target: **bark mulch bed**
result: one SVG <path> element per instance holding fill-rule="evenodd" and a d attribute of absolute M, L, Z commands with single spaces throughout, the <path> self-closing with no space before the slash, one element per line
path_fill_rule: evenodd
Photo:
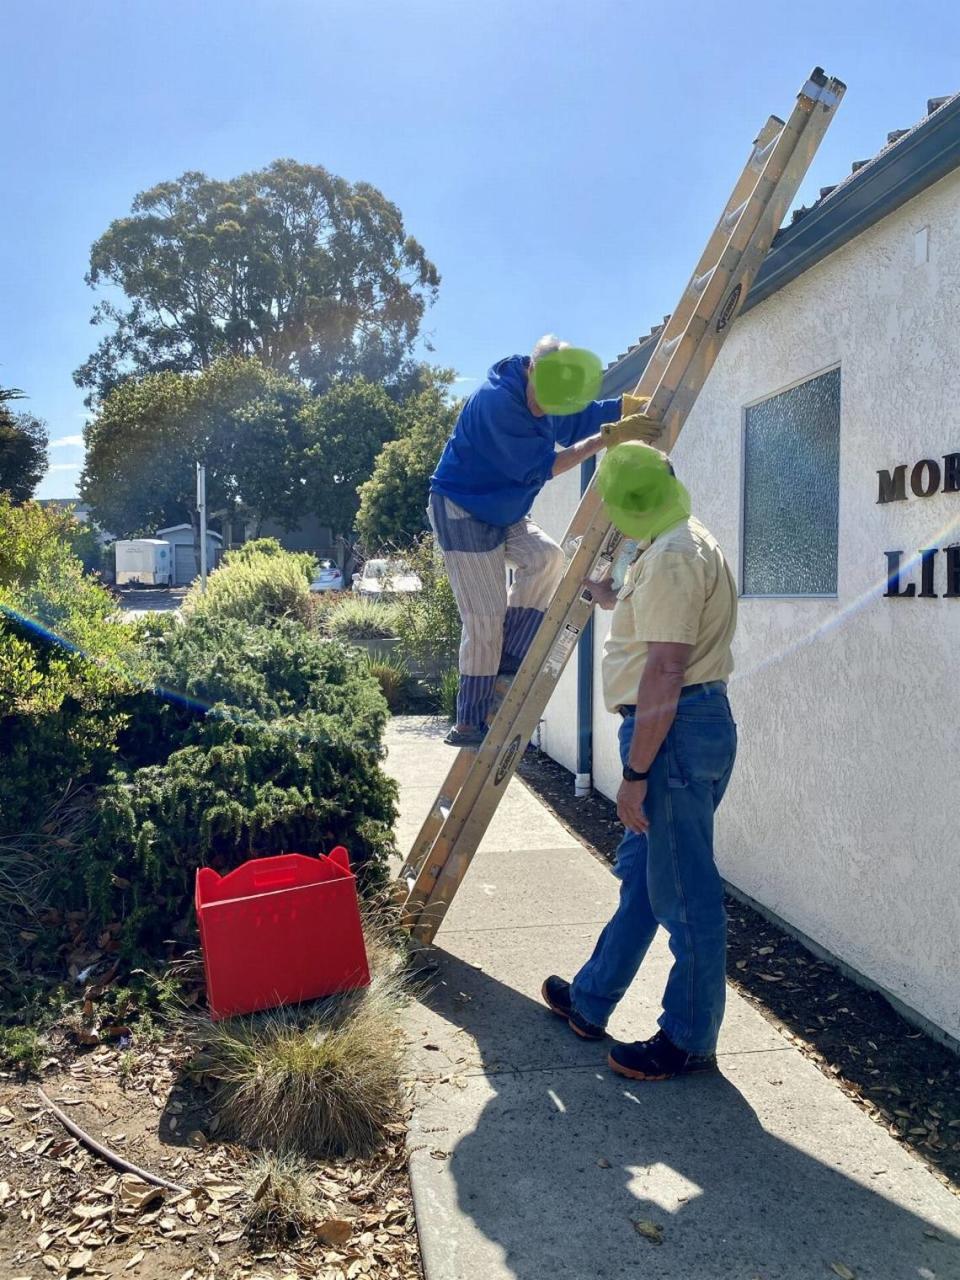
<path fill-rule="evenodd" d="M 356 1280 L 421 1280 L 418 1240 L 410 1192 L 403 1123 L 397 1123 L 380 1153 L 368 1160 L 311 1162 L 310 1174 L 321 1211 L 297 1239 L 266 1243 L 246 1230 L 251 1209 L 250 1150 L 220 1137 L 209 1094 L 193 1084 L 182 1068 L 182 1047 L 175 1043 L 136 1045 L 136 1037 L 127 1053 L 105 1045 L 78 1054 L 67 1044 L 41 1067 L 41 1087 L 79 1128 L 135 1165 L 185 1189 L 182 1194 L 158 1188 L 110 1166 L 70 1134 L 39 1099 L 37 1084 L 0 1073 L 0 1275 L 6 1280 L 101 1280 L 118 1276 L 134 1280 Z"/>
<path fill-rule="evenodd" d="M 733 986 L 862 1108 L 929 1167 L 954 1192 L 960 1196 L 960 1058 L 903 1018 L 880 993 L 863 988 L 749 906 L 728 895 L 728 977 Z M 614 805 L 596 792 L 586 799 L 575 800 L 572 774 L 531 747 L 521 763 L 518 774 L 554 812 L 562 823 L 604 862 L 611 862 L 622 833 Z"/>

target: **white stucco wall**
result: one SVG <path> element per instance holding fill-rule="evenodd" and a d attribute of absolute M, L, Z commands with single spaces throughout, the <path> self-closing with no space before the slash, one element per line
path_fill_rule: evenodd
<path fill-rule="evenodd" d="M 577 773 L 577 729 L 576 708 L 577 686 L 577 662 L 575 654 L 568 663 L 542 719 L 539 744 L 550 756 L 572 772 Z M 580 498 L 580 476 L 578 468 L 549 482 L 538 496 L 531 517 L 552 537 L 560 544 Z"/>
<path fill-rule="evenodd" d="M 955 1038 L 960 1029 L 960 599 L 883 600 L 886 549 L 915 550 L 960 541 L 960 493 L 877 506 L 877 470 L 960 451 L 960 175 L 950 175 L 738 320 L 685 428 L 674 455 L 678 472 L 691 491 L 696 512 L 717 536 L 739 578 L 743 407 L 839 364 L 842 373 L 838 599 L 741 599 L 731 698 L 740 729 L 740 759 L 718 823 L 718 856 L 724 877 Z M 594 782 L 612 796 L 619 776 L 611 721 L 596 698 Z M 553 720 L 576 721 L 573 690 L 548 712 L 547 741 L 565 734 Z M 915 262 L 915 235 L 929 226 L 929 261 Z M 940 555 L 936 590 L 943 591 L 945 568 Z"/>

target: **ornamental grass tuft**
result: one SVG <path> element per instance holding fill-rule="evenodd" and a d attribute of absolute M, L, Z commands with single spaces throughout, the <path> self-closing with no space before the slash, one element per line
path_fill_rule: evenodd
<path fill-rule="evenodd" d="M 367 936 L 371 981 L 367 988 L 302 1006 L 213 1023 L 207 1016 L 188 1020 L 187 1031 L 194 1050 L 193 1071 L 215 1088 L 215 1102 L 224 1132 L 238 1136 L 251 1147 L 307 1157 L 364 1156 L 377 1148 L 400 1109 L 403 1043 L 398 1016 L 405 999 L 403 956 L 380 930 Z"/>

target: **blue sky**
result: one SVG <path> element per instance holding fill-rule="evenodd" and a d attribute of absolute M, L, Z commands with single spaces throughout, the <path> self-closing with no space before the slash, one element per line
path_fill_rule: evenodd
<path fill-rule="evenodd" d="M 0 110 L 5 124 L 3 197 L 0 201 L 0 384 L 23 387 L 57 443 L 40 496 L 71 496 L 82 459 L 83 396 L 70 377 L 99 337 L 88 323 L 96 295 L 83 282 L 90 245 L 140 190 L 193 168 L 226 178 L 286 155 L 377 186 L 395 202 L 443 276 L 438 302 L 425 319 L 435 359 L 474 380 L 498 357 L 530 346 L 541 333 L 553 330 L 609 360 L 671 308 L 761 123 L 771 111 L 784 117 L 810 68 L 818 63 L 847 82 L 849 92 L 800 196 L 808 199 L 881 147 L 888 131 L 918 121 L 928 98 L 957 90 L 960 6 L 946 0 L 793 6 L 691 0 L 671 5 L 621 0 L 515 0 L 82 0 L 5 0 Z"/>

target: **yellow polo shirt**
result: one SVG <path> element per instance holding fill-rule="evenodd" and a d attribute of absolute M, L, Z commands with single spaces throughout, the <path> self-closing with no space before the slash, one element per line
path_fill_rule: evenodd
<path fill-rule="evenodd" d="M 603 649 L 602 676 L 605 705 L 612 712 L 620 705 L 634 705 L 649 646 L 651 642 L 677 642 L 693 646 L 683 685 L 727 680 L 733 669 L 731 647 L 737 620 L 737 586 L 716 540 L 697 519 L 691 518 L 658 536 L 630 566 L 613 612 L 610 632 Z"/>

